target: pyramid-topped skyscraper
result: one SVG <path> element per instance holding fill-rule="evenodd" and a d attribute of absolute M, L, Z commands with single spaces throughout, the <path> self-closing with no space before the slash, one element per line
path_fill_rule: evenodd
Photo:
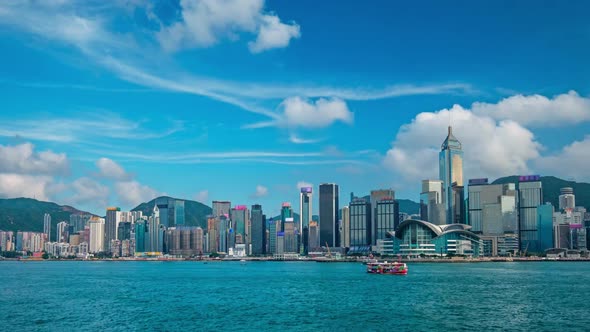
<path fill-rule="evenodd" d="M 463 217 L 463 155 L 462 144 L 453 134 L 451 125 L 448 128 L 448 134 L 441 146 L 441 151 L 439 155 L 439 172 L 440 180 L 443 181 L 443 195 L 442 199 L 446 209 L 446 222 L 447 224 L 464 222 Z"/>

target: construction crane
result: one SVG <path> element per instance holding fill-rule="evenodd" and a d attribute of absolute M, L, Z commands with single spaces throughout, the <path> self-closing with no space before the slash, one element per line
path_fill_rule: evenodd
<path fill-rule="evenodd" d="M 326 242 L 326 247 L 328 251 L 328 257 L 331 258 L 332 258 L 332 256 L 329 245 L 328 244 L 326 240 L 325 244 Z"/>

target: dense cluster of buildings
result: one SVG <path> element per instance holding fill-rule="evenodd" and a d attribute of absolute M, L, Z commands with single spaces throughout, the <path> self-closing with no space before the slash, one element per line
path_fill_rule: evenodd
<path fill-rule="evenodd" d="M 539 175 L 520 176 L 515 183 L 493 184 L 487 178 L 471 179 L 464 183 L 462 145 L 449 127 L 448 134 L 441 147 L 439 158 L 439 179 L 422 180 L 419 211 L 413 215 L 401 213 L 393 189 L 377 189 L 364 196 L 356 196 L 351 192 L 348 204 L 342 207 L 339 186 L 333 183 L 320 184 L 318 190 L 318 216 L 312 216 L 314 188 L 308 187 L 300 188 L 297 215 L 289 202 L 282 203 L 279 217 L 267 218 L 261 205 L 233 205 L 228 201 L 212 201 L 212 214 L 206 219 L 206 228 L 186 225 L 185 201 L 164 197 L 157 198 L 150 216 L 144 216 L 141 211 L 124 212 L 115 207 L 107 208 L 105 218 L 88 215 L 72 215 L 69 220 L 56 223 L 55 237 L 51 237 L 52 222 L 50 214 L 44 214 L 44 233 L 24 232 L 0 232 L 0 251 L 43 252 L 55 257 L 87 257 L 91 255 L 104 255 L 116 257 L 134 257 L 166 255 L 192 257 L 208 254 L 226 255 L 235 257 L 272 255 L 278 258 L 295 257 L 302 255 L 323 255 L 327 252 L 338 255 L 358 255 L 447 256 L 451 255 L 494 256 L 555 252 L 574 255 L 586 252 L 590 245 L 590 216 L 583 207 L 576 206 L 573 188 L 561 188 L 558 208 L 543 201 L 543 187 Z"/>

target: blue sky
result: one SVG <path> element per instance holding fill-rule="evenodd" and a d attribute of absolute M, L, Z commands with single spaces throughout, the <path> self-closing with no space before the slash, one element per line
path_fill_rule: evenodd
<path fill-rule="evenodd" d="M 436 157 L 450 123 L 465 147 L 466 177 L 491 177 L 528 173 L 549 174 L 580 181 L 590 181 L 584 165 L 590 163 L 590 85 L 590 23 L 587 18 L 590 7 L 586 2 L 432 2 L 400 3 L 388 1 L 296 1 L 233 0 L 77 2 L 64 0 L 8 2 L 0 3 L 0 101 L 0 197 L 34 197 L 100 212 L 109 204 L 128 209 L 161 193 L 206 202 L 228 199 L 237 204 L 261 203 L 268 214 L 278 213 L 282 201 L 298 202 L 297 185 L 337 182 L 344 198 L 352 191 L 361 195 L 376 188 L 394 188 L 399 198 L 418 199 L 421 179 L 436 178 Z"/>

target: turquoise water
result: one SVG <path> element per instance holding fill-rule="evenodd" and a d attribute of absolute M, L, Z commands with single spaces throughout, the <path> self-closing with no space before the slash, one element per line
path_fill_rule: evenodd
<path fill-rule="evenodd" d="M 77 329 L 103 331 L 124 330 L 128 331 L 145 330 L 172 331 L 185 330 L 288 330 L 310 331 L 459 330 L 535 330 L 540 331 L 589 330 L 590 264 L 577 262 L 446 264 L 409 264 L 409 276 L 370 275 L 364 272 L 365 267 L 357 263 L 268 262 L 213 262 L 207 264 L 196 262 L 0 262 L 0 331 L 9 326 L 14 331 L 60 331 Z"/>

